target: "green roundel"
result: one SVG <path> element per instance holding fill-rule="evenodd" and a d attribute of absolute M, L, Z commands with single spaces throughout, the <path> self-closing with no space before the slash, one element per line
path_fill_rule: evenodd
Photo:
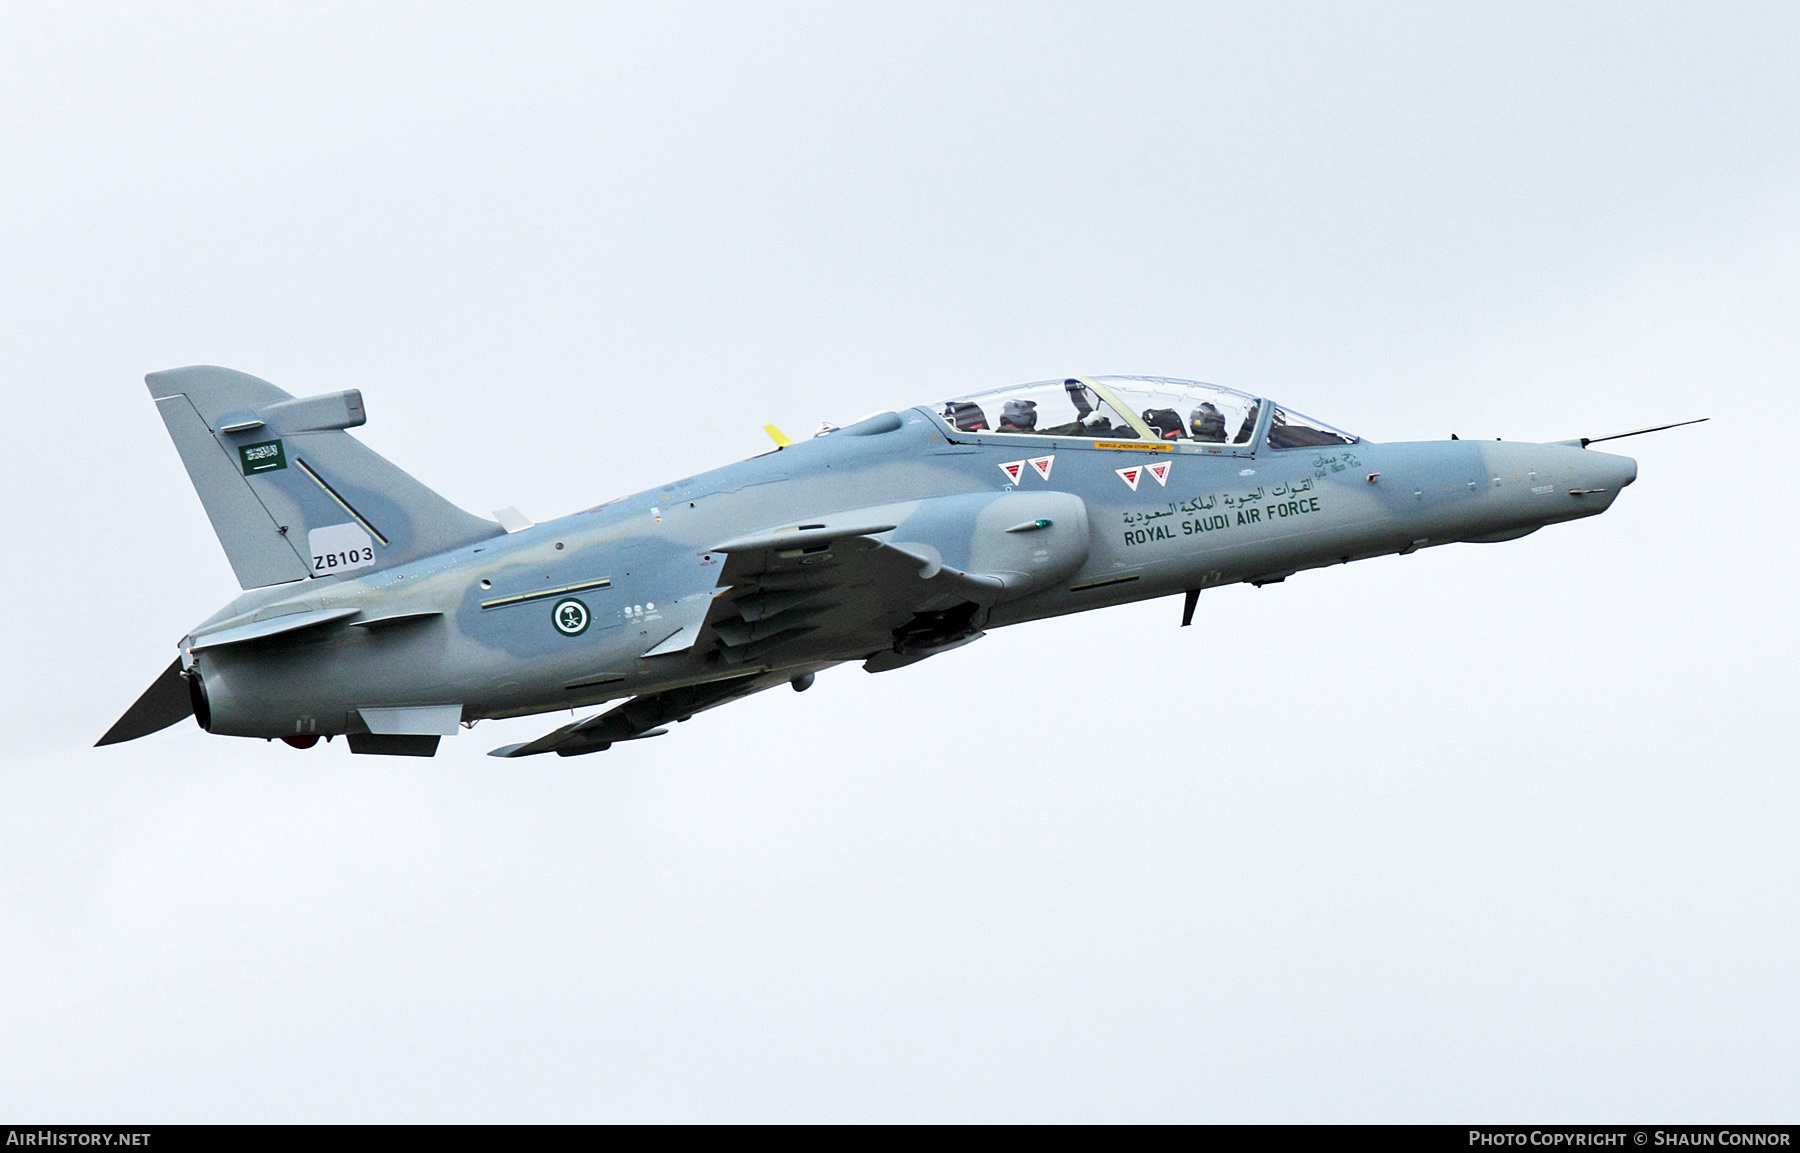
<path fill-rule="evenodd" d="M 552 611 L 552 621 L 558 632 L 566 636 L 578 636 L 588 628 L 591 620 L 591 614 L 588 607 L 582 600 L 571 597 L 557 602 Z"/>

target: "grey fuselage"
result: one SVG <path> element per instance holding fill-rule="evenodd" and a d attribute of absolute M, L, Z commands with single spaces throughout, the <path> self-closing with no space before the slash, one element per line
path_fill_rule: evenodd
<path fill-rule="evenodd" d="M 259 737 L 360 732 L 363 710 L 458 705 L 463 722 L 586 706 L 762 671 L 801 674 L 885 650 L 895 630 L 820 629 L 726 652 L 705 642 L 707 614 L 721 590 L 722 543 L 751 534 L 855 519 L 895 527 L 872 535 L 962 573 L 1000 572 L 975 610 L 984 629 L 1237 582 L 1271 583 L 1297 571 L 1447 543 L 1512 539 L 1547 524 L 1601 513 L 1636 476 L 1635 461 L 1570 444 L 1448 441 L 1271 449 L 1262 436 L 1238 446 L 1116 444 L 1004 432 L 960 433 L 922 407 L 883 416 L 565 517 L 370 574 L 310 579 L 247 592 L 184 639 L 182 664 L 200 684 L 201 724 L 214 733 Z M 350 624 L 286 635 L 281 644 L 207 644 L 207 638 L 297 614 L 344 610 Z M 554 626 L 551 611 L 572 597 L 588 612 L 578 632 Z M 1041 507 L 1046 546 L 1026 555 L 1033 521 L 1004 525 Z M 1003 468 L 1049 455 L 1052 465 Z"/>

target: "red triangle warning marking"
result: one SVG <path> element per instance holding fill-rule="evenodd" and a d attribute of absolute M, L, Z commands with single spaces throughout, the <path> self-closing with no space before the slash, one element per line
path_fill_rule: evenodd
<path fill-rule="evenodd" d="M 1161 461 L 1145 466 L 1146 470 L 1160 485 L 1165 486 L 1172 466 L 1172 461 Z"/>
<path fill-rule="evenodd" d="M 1114 470 L 1134 492 L 1137 490 L 1139 481 L 1143 470 L 1142 465 Z"/>
<path fill-rule="evenodd" d="M 1018 484 L 1022 476 L 1026 464 L 1024 460 L 1002 463 L 998 466 L 1014 484 Z"/>
<path fill-rule="evenodd" d="M 1047 481 L 1050 477 L 1054 459 L 1054 454 L 1030 459 L 1027 463 L 1039 474 L 1041 478 Z"/>

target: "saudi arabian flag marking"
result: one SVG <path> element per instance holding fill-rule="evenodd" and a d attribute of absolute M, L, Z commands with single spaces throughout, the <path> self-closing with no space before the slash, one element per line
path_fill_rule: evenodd
<path fill-rule="evenodd" d="M 238 447 L 244 476 L 249 476 L 271 471 L 279 470 L 287 468 L 282 440 L 276 439 Z"/>
<path fill-rule="evenodd" d="M 578 636 L 587 629 L 591 618 L 588 607 L 580 599 L 571 597 L 558 602 L 553 609 L 553 623 L 558 632 L 566 636 Z"/>

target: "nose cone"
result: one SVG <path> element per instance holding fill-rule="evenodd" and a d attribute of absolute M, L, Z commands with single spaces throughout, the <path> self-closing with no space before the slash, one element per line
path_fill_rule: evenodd
<path fill-rule="evenodd" d="M 1637 462 L 1631 458 L 1580 447 L 1572 441 L 1547 444 L 1490 447 L 1488 451 L 1514 453 L 1503 462 L 1516 472 L 1528 469 L 1530 488 L 1510 488 L 1496 480 L 1492 496 L 1508 502 L 1508 511 L 1525 521 L 1539 526 L 1596 515 L 1607 510 L 1623 489 L 1637 480 Z"/>
<path fill-rule="evenodd" d="M 1566 481 L 1558 487 L 1556 497 L 1566 511 L 1554 519 L 1570 519 L 1598 514 L 1608 509 L 1623 489 L 1635 481 L 1637 474 L 1637 462 L 1632 458 L 1585 449 L 1563 449 L 1569 468 Z"/>
<path fill-rule="evenodd" d="M 1637 463 L 1634 458 L 1585 450 L 1588 459 L 1586 471 L 1591 475 L 1590 487 L 1601 488 L 1615 494 L 1636 481 L 1637 475 Z"/>

